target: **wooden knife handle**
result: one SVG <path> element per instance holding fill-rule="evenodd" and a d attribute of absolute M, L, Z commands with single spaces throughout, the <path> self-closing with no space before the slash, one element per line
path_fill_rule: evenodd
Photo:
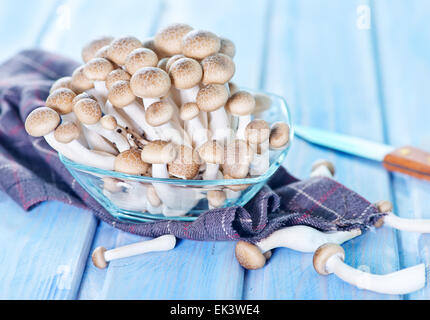
<path fill-rule="evenodd" d="M 387 155 L 384 159 L 384 167 L 388 170 L 394 172 L 399 172 L 407 174 L 421 179 L 430 180 L 430 153 L 424 151 L 413 147 L 406 146 L 398 149 L 391 153 Z"/>

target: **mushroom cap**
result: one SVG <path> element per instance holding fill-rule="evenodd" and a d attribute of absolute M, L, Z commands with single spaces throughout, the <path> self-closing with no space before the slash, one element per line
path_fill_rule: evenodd
<path fill-rule="evenodd" d="M 167 57 L 160 59 L 157 65 L 158 68 L 162 69 L 162 70 L 167 72 L 167 64 L 169 60 L 169 58 Z"/>
<path fill-rule="evenodd" d="M 112 42 L 114 38 L 109 36 L 103 36 L 92 41 L 85 45 L 83 49 L 82 50 L 82 58 L 85 63 L 86 63 L 95 57 L 96 53 L 102 48 L 108 45 Z"/>
<path fill-rule="evenodd" d="M 225 158 L 223 166 L 223 172 L 231 177 L 235 179 L 242 179 L 248 177 L 250 163 L 253 161 L 254 155 L 254 151 L 245 141 L 241 140 L 235 140 L 229 144 L 226 148 L 225 153 Z"/>
<path fill-rule="evenodd" d="M 226 185 L 227 188 L 233 191 L 238 192 L 243 191 L 249 188 L 252 185 L 248 185 L 242 184 L 240 185 Z M 236 179 L 225 173 L 224 174 L 224 179 L 227 180 L 236 180 Z"/>
<path fill-rule="evenodd" d="M 180 110 L 180 116 L 181 120 L 186 121 L 191 120 L 195 118 L 199 115 L 200 111 L 200 110 L 197 104 L 193 102 L 189 103 L 183 104 Z"/>
<path fill-rule="evenodd" d="M 42 107 L 34 110 L 29 114 L 26 120 L 25 124 L 25 128 L 27 132 L 30 136 L 37 137 L 41 137 L 46 135 L 50 133 L 56 129 L 60 123 L 61 119 L 58 113 L 54 110 L 50 108 L 46 107 Z"/>
<path fill-rule="evenodd" d="M 239 85 L 238 87 L 236 83 L 230 81 L 228 84 L 230 93 L 230 95 L 233 95 L 239 91 L 240 91 Z"/>
<path fill-rule="evenodd" d="M 208 56 L 212 55 L 220 51 L 221 46 L 221 42 L 220 38 L 213 33 L 208 31 L 198 30 L 194 30 L 185 35 L 182 41 L 182 52 L 185 56 L 199 60 L 203 59 Z"/>
<path fill-rule="evenodd" d="M 71 90 L 66 88 L 61 88 L 56 90 L 51 94 L 49 96 L 46 101 L 46 106 L 53 109 L 61 115 L 65 115 L 71 113 L 73 109 L 73 101 L 77 95 Z"/>
<path fill-rule="evenodd" d="M 96 58 L 103 58 L 109 60 L 109 50 L 110 46 L 108 45 L 106 45 L 98 50 L 94 56 L 93 59 Z"/>
<path fill-rule="evenodd" d="M 219 53 L 221 53 L 227 55 L 231 58 L 233 59 L 235 57 L 236 53 L 236 48 L 234 43 L 230 40 L 226 38 L 222 37 L 220 38 L 221 42 L 221 47 L 219 51 Z"/>
<path fill-rule="evenodd" d="M 169 70 L 169 74 L 171 78 L 173 85 L 178 89 L 190 89 L 194 87 L 198 86 L 202 79 L 203 73 L 202 67 L 196 60 L 189 58 L 181 58 L 172 64 Z"/>
<path fill-rule="evenodd" d="M 116 39 L 111 43 L 108 51 L 109 59 L 115 63 L 121 66 L 125 64 L 128 55 L 134 50 L 142 47 L 142 43 L 135 37 L 127 36 L 128 37 L 123 37 Z"/>
<path fill-rule="evenodd" d="M 74 105 L 73 109 L 76 116 L 81 123 L 88 125 L 92 125 L 98 123 L 102 117 L 102 112 L 100 106 L 96 100 L 86 98 L 79 101 Z"/>
<path fill-rule="evenodd" d="M 91 80 L 98 81 L 105 81 L 106 77 L 114 70 L 114 67 L 111 62 L 104 58 L 94 58 L 85 65 L 84 69 L 84 73 L 87 78 Z"/>
<path fill-rule="evenodd" d="M 73 99 L 72 104 L 73 106 L 79 101 L 83 99 L 92 99 L 96 101 L 96 99 L 93 95 L 86 93 L 88 92 L 84 92 L 78 95 Z"/>
<path fill-rule="evenodd" d="M 131 77 L 131 75 L 127 72 L 124 70 L 120 68 L 114 70 L 107 76 L 105 81 L 107 89 L 110 90 L 115 83 L 119 81 L 130 81 Z"/>
<path fill-rule="evenodd" d="M 118 128 L 118 124 L 116 119 L 114 116 L 110 115 L 105 115 L 100 121 L 101 125 L 106 129 L 112 131 Z"/>
<path fill-rule="evenodd" d="M 63 77 L 54 82 L 50 89 L 50 94 L 57 90 L 58 89 L 65 88 L 75 91 L 75 89 L 72 84 L 72 77 Z"/>
<path fill-rule="evenodd" d="M 154 38 L 152 37 L 151 37 L 144 39 L 142 42 L 142 47 L 149 49 L 155 52 L 156 53 L 157 53 L 156 50 L 154 43 Z"/>
<path fill-rule="evenodd" d="M 316 271 L 321 275 L 326 275 L 330 274 L 326 269 L 327 262 L 332 256 L 337 255 L 344 261 L 345 257 L 345 252 L 343 248 L 339 245 L 331 243 L 327 243 L 318 248 L 315 252 L 313 258 L 313 264 Z"/>
<path fill-rule="evenodd" d="M 199 172 L 200 166 L 200 160 L 197 152 L 190 147 L 182 145 L 178 149 L 178 153 L 176 159 L 168 165 L 168 170 L 171 175 L 175 177 L 188 180 L 188 179 L 192 179 L 196 177 Z"/>
<path fill-rule="evenodd" d="M 267 95 L 258 93 L 259 94 L 255 94 L 254 96 L 256 103 L 256 108 L 255 106 L 254 114 L 258 114 L 270 109 L 270 108 L 272 104 L 272 99 L 268 96 Z"/>
<path fill-rule="evenodd" d="M 253 95 L 245 91 L 238 91 L 231 96 L 228 100 L 225 106 L 226 111 L 236 116 L 246 116 L 252 114 L 256 106 L 256 103 Z"/>
<path fill-rule="evenodd" d="M 84 67 L 86 66 L 81 66 L 76 69 L 75 70 L 72 75 L 72 84 L 75 89 L 79 92 L 83 92 L 87 90 L 92 89 L 94 86 L 94 81 L 87 78 L 84 73 Z"/>
<path fill-rule="evenodd" d="M 108 94 L 108 99 L 112 104 L 114 106 L 118 108 L 123 108 L 131 104 L 131 103 L 135 101 L 136 97 L 133 92 L 132 90 L 129 82 L 121 80 L 113 84 Z"/>
<path fill-rule="evenodd" d="M 185 35 L 194 29 L 186 24 L 176 23 L 168 26 L 164 28 L 157 33 L 154 38 L 154 45 L 157 51 L 158 51 L 165 55 L 172 56 L 178 54 L 182 52 L 182 41 Z"/>
<path fill-rule="evenodd" d="M 105 190 L 106 190 L 113 193 L 117 193 L 122 191 L 122 187 L 118 184 L 122 182 L 121 180 L 109 177 L 104 177 L 103 179 L 102 177 L 104 191 Z"/>
<path fill-rule="evenodd" d="M 73 122 L 63 122 L 62 124 L 57 127 L 54 133 L 54 136 L 57 141 L 61 143 L 67 144 L 79 138 L 80 134 L 80 130 L 78 126 Z"/>
<path fill-rule="evenodd" d="M 153 127 L 158 127 L 167 123 L 171 120 L 174 115 L 175 112 L 173 107 L 170 103 L 162 101 L 151 104 L 150 106 L 147 110 L 145 114 L 145 116 L 147 123 Z"/>
<path fill-rule="evenodd" d="M 153 185 L 149 185 L 147 188 L 147 193 L 146 195 L 148 200 L 152 207 L 157 208 L 161 206 L 162 202 L 157 193 Z"/>
<path fill-rule="evenodd" d="M 131 88 L 134 94 L 139 97 L 144 98 L 158 98 L 163 97 L 167 95 L 171 87 L 171 80 L 169 76 L 166 72 L 161 69 L 153 67 L 145 67 L 136 72 L 132 77 L 130 82 Z"/>
<path fill-rule="evenodd" d="M 272 125 L 270 136 L 270 147 L 274 149 L 279 149 L 284 147 L 289 143 L 290 135 L 290 130 L 289 126 L 285 123 L 281 122 L 279 122 Z"/>
<path fill-rule="evenodd" d="M 137 48 L 130 53 L 127 57 L 125 62 L 125 66 L 127 70 L 130 74 L 133 74 L 143 67 L 157 67 L 158 63 L 158 58 L 156 54 L 152 50 L 145 48 Z"/>
<path fill-rule="evenodd" d="M 235 63 L 233 61 L 230 57 L 224 54 L 218 53 L 207 57 L 201 62 L 203 69 L 204 73 L 203 78 L 203 84 L 212 84 L 210 83 L 219 84 L 224 84 L 230 81 L 233 77 L 235 73 L 236 69 Z"/>
<path fill-rule="evenodd" d="M 325 166 L 330 172 L 334 177 L 335 173 L 335 167 L 333 163 L 327 160 L 323 159 L 322 160 L 318 160 L 313 163 L 311 171 L 313 172 L 318 168 L 321 166 Z"/>
<path fill-rule="evenodd" d="M 376 207 L 380 213 L 388 213 L 393 211 L 393 205 L 390 201 L 382 200 L 380 201 L 378 201 L 375 205 Z"/>
<path fill-rule="evenodd" d="M 217 141 L 213 140 L 212 141 L 208 141 L 199 148 L 198 152 L 201 159 L 207 163 L 214 164 L 220 164 L 224 163 L 224 149 Z"/>
<path fill-rule="evenodd" d="M 197 105 L 201 111 L 210 112 L 215 111 L 224 106 L 227 102 L 229 97 L 227 89 L 224 85 L 214 84 L 210 84 L 200 89 L 200 90 L 196 98 Z"/>
<path fill-rule="evenodd" d="M 131 175 L 143 175 L 148 171 L 149 164 L 141 160 L 141 152 L 136 149 L 130 149 L 118 155 L 115 160 L 114 165 L 115 171 Z"/>
<path fill-rule="evenodd" d="M 258 145 L 269 140 L 271 131 L 269 124 L 264 120 L 255 120 L 251 122 L 250 122 L 246 128 L 245 133 L 246 138 L 249 143 Z"/>
<path fill-rule="evenodd" d="M 178 54 L 173 56 L 169 58 L 168 58 L 165 69 L 166 72 L 169 72 L 172 65 L 177 61 L 186 57 L 182 54 Z"/>
<path fill-rule="evenodd" d="M 177 150 L 174 144 L 170 142 L 158 140 L 150 142 L 144 146 L 141 155 L 142 161 L 152 164 L 165 164 L 172 163 L 176 159 L 177 155 Z"/>
<path fill-rule="evenodd" d="M 92 255 L 92 261 L 95 266 L 100 269 L 104 269 L 107 267 L 108 263 L 107 263 L 105 258 L 104 255 L 107 250 L 103 247 L 99 247 L 95 249 Z"/>
<path fill-rule="evenodd" d="M 224 206 L 226 199 L 226 194 L 224 191 L 214 190 L 210 190 L 212 191 L 208 191 L 207 196 L 208 201 L 211 206 L 215 208 L 219 208 Z"/>
<path fill-rule="evenodd" d="M 235 251 L 236 258 L 241 266 L 249 270 L 254 270 L 261 269 L 266 263 L 266 258 L 258 247 L 250 243 L 242 241 L 239 241 L 236 246 Z"/>

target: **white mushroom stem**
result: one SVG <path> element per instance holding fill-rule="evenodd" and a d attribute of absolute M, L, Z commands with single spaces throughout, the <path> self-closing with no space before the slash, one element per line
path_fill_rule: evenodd
<path fill-rule="evenodd" d="M 170 141 L 177 145 L 185 145 L 189 147 L 191 147 L 191 142 L 184 130 L 180 127 L 180 125 L 173 121 L 171 121 L 158 127 L 154 128 L 161 140 L 166 141 Z"/>
<path fill-rule="evenodd" d="M 97 133 L 89 129 L 84 126 L 82 126 L 82 131 L 85 136 L 90 149 L 92 150 L 105 152 L 109 153 L 113 155 L 118 155 L 118 150 L 110 143 Z"/>
<path fill-rule="evenodd" d="M 245 134 L 246 128 L 248 125 L 252 120 L 252 119 L 251 115 L 247 115 L 243 116 L 238 116 L 240 117 L 234 116 L 233 119 L 233 123 L 232 128 L 234 131 L 237 127 L 236 134 L 236 139 L 242 140 L 246 140 L 245 138 Z"/>
<path fill-rule="evenodd" d="M 418 290 L 424 287 L 425 283 L 425 265 L 422 264 L 385 275 L 376 275 L 355 269 L 344 263 L 339 255 L 334 255 L 329 258 L 326 264 L 326 270 L 329 274 L 333 273 L 341 279 L 359 288 L 383 294 L 407 294 Z"/>
<path fill-rule="evenodd" d="M 253 160 L 250 165 L 250 172 L 251 176 L 259 176 L 263 175 L 269 170 L 270 164 L 270 163 L 269 141 L 266 141 L 259 146 L 255 145 L 250 146 L 253 147 L 255 151 L 258 148 L 262 149 L 260 154 L 256 153 L 254 156 Z"/>
<path fill-rule="evenodd" d="M 81 164 L 99 168 L 101 169 L 114 171 L 114 166 L 115 156 L 107 154 L 96 152 L 89 150 L 77 141 L 75 140 L 67 144 L 60 143 L 56 140 L 54 136 L 54 131 L 45 136 L 47 143 L 54 149 L 63 155 L 67 158 L 73 161 Z"/>
<path fill-rule="evenodd" d="M 147 123 L 143 106 L 136 102 L 134 102 L 123 108 L 124 111 L 140 128 L 142 130 L 145 132 L 145 136 L 148 140 L 153 141 L 159 139 L 159 135 L 156 132 L 155 128 L 154 128 Z"/>
<path fill-rule="evenodd" d="M 388 225 L 393 228 L 400 230 L 409 232 L 426 233 L 430 233 L 430 220 L 422 219 L 407 219 L 396 216 L 394 213 L 390 212 L 389 214 L 383 217 L 384 224 Z"/>
<path fill-rule="evenodd" d="M 307 253 L 314 253 L 322 244 L 331 243 L 341 244 L 354 238 L 362 234 L 359 229 L 350 231 L 341 231 L 329 233 L 322 232 L 310 227 L 298 225 L 282 229 L 275 232 L 267 238 L 262 240 L 256 244 L 261 249 L 262 254 L 279 247 L 285 247 L 297 251 Z"/>
<path fill-rule="evenodd" d="M 333 176 L 330 170 L 325 166 L 322 165 L 317 168 L 311 173 L 311 177 L 326 177 L 333 178 Z"/>
<path fill-rule="evenodd" d="M 71 113 L 70 113 L 66 115 L 61 115 L 62 122 L 72 122 L 79 128 L 82 133 L 77 140 L 85 147 L 90 147 L 87 136 L 86 136 L 83 125 L 80 123 L 76 116 L 72 111 Z"/>
<path fill-rule="evenodd" d="M 110 101 L 107 101 L 105 107 L 105 114 L 114 116 L 119 126 L 126 128 L 134 129 L 133 126 L 129 120 L 124 117 L 122 113 L 111 104 Z"/>
<path fill-rule="evenodd" d="M 218 175 L 219 169 L 219 165 L 217 164 L 206 163 L 206 170 L 203 176 L 203 180 L 216 180 Z"/>
<path fill-rule="evenodd" d="M 105 102 L 107 101 L 107 97 L 109 93 L 109 92 L 106 86 L 105 81 L 94 81 L 94 88 L 97 93 L 98 96 L 103 98 L 104 103 Z"/>
<path fill-rule="evenodd" d="M 221 108 L 209 113 L 209 127 L 212 134 L 212 139 L 223 142 L 227 140 L 227 144 L 231 140 L 232 136 L 232 131 L 229 126 L 229 121 L 227 113 L 224 107 Z"/>
<path fill-rule="evenodd" d="M 125 151 L 130 150 L 130 146 L 127 139 L 122 135 L 114 131 L 108 130 L 104 128 L 103 127 L 100 123 L 97 123 L 93 125 L 85 125 L 88 129 L 93 131 L 105 138 L 116 146 L 120 153 L 124 152 Z"/>

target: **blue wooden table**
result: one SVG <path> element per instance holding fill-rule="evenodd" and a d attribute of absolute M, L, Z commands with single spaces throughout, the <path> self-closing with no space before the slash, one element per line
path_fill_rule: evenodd
<path fill-rule="evenodd" d="M 0 60 L 4 60 L 22 48 L 40 47 L 78 58 L 82 44 L 97 36 L 106 34 L 119 35 L 130 34 L 143 38 L 153 35 L 158 28 L 171 22 L 186 22 L 197 28 L 208 29 L 234 40 L 238 48 L 236 82 L 242 86 L 261 89 L 282 95 L 288 100 L 296 123 L 332 130 L 398 146 L 410 144 L 430 150 L 430 86 L 430 37 L 429 28 L 430 4 L 429 0 L 215 0 L 114 1 L 100 0 L 0 0 Z M 385 296 L 357 289 L 332 276 L 324 277 L 317 275 L 312 266 L 312 255 L 299 253 L 286 249 L 277 249 L 265 269 L 247 272 L 239 266 L 234 257 L 235 243 L 222 243 L 181 241 L 175 250 L 166 254 L 153 254 L 112 262 L 107 270 L 98 270 L 91 263 L 90 254 L 94 248 L 101 245 L 111 248 L 143 240 L 138 237 L 118 231 L 105 224 L 97 222 L 89 212 L 59 203 L 44 203 L 30 212 L 24 212 L 6 194 L 0 194 L 0 299 L 331 299 L 430 299 L 430 287 L 406 296 Z M 401 175 L 386 173 L 379 164 L 319 148 L 296 140 L 285 164 L 288 169 L 300 178 L 308 177 L 312 161 L 321 158 L 332 160 L 337 168 L 337 179 L 374 202 L 381 199 L 390 199 L 401 217 L 430 217 L 430 184 Z M 430 263 L 430 237 L 394 231 L 385 227 L 376 231 L 371 231 L 345 245 L 348 265 L 375 273 L 386 273 L 423 262 Z"/>

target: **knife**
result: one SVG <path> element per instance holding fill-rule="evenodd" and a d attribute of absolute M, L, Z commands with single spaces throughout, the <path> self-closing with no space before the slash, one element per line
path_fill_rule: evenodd
<path fill-rule="evenodd" d="M 309 142 L 346 153 L 373 160 L 383 163 L 384 167 L 391 172 L 400 172 L 421 179 L 430 180 L 430 153 L 424 151 L 414 147 L 409 146 L 398 148 L 392 146 L 342 134 L 330 132 L 313 128 L 296 125 L 294 129 L 297 136 Z"/>

